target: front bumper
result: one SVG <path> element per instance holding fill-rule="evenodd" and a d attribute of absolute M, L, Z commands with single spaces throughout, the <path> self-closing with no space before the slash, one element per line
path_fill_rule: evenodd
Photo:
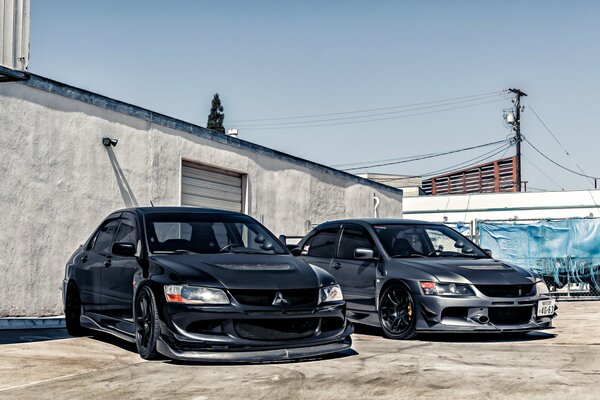
<path fill-rule="evenodd" d="M 312 357 L 342 351 L 350 348 L 353 326 L 345 319 L 345 306 L 343 302 L 309 308 L 295 308 L 285 309 L 270 307 L 246 307 L 235 304 L 224 306 L 193 306 L 169 303 L 165 303 L 161 319 L 161 337 L 156 349 L 167 357 L 182 360 L 244 362 L 282 361 L 300 358 Z"/>
<path fill-rule="evenodd" d="M 552 329 L 552 320 L 556 315 L 541 317 L 536 316 L 538 300 L 550 299 L 544 296 L 533 296 L 513 298 L 490 298 L 482 296 L 470 296 L 458 297 L 417 295 L 415 299 L 416 311 L 418 315 L 416 330 L 420 332 L 453 332 L 462 333 L 471 332 L 478 333 L 526 332 L 535 330 Z"/>
<path fill-rule="evenodd" d="M 263 362 L 284 361 L 308 358 L 340 352 L 351 348 L 352 342 L 350 335 L 352 332 L 352 326 L 348 324 L 345 337 L 338 342 L 328 343 L 299 347 L 285 347 L 266 350 L 224 351 L 177 350 L 173 348 L 162 339 L 157 342 L 157 350 L 162 354 L 170 358 L 185 361 L 226 362 Z"/>

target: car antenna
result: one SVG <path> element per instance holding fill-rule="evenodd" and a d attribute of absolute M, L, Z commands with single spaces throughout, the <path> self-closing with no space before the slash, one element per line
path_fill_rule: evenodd
<path fill-rule="evenodd" d="M 150 203 L 153 208 L 154 206 L 154 205 L 151 199 L 150 202 Z"/>

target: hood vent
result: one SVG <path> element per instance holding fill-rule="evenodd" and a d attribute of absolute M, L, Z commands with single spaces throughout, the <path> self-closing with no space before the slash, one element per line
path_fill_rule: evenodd
<path fill-rule="evenodd" d="M 491 264 L 483 265 L 479 264 L 481 265 L 461 265 L 460 268 L 471 270 L 491 271 L 508 270 L 512 269 L 512 268 L 503 264 Z"/>
<path fill-rule="evenodd" d="M 216 264 L 220 267 L 232 270 L 245 271 L 281 271 L 290 270 L 293 268 L 287 264 Z"/>

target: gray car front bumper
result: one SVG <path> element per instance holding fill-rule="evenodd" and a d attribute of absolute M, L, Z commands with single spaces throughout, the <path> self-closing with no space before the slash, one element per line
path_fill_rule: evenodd
<path fill-rule="evenodd" d="M 417 295 L 415 299 L 416 311 L 418 315 L 416 330 L 420 332 L 486 332 L 490 333 L 513 332 L 524 332 L 545 329 L 552 329 L 552 320 L 556 315 L 544 317 L 536 317 L 538 300 L 545 300 L 549 297 L 536 295 L 528 297 L 508 298 L 490 298 L 481 296 L 466 296 L 460 297 Z M 502 318 L 495 317 L 502 314 Z M 510 317 L 514 314 L 514 318 Z"/>

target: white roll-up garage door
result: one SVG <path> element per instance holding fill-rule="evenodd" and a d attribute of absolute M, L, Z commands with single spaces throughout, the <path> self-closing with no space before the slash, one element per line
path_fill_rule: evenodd
<path fill-rule="evenodd" d="M 181 205 L 186 206 L 213 208 L 234 211 L 243 211 L 242 175 L 237 173 L 221 170 L 200 165 L 187 161 L 183 161 L 182 168 Z"/>

